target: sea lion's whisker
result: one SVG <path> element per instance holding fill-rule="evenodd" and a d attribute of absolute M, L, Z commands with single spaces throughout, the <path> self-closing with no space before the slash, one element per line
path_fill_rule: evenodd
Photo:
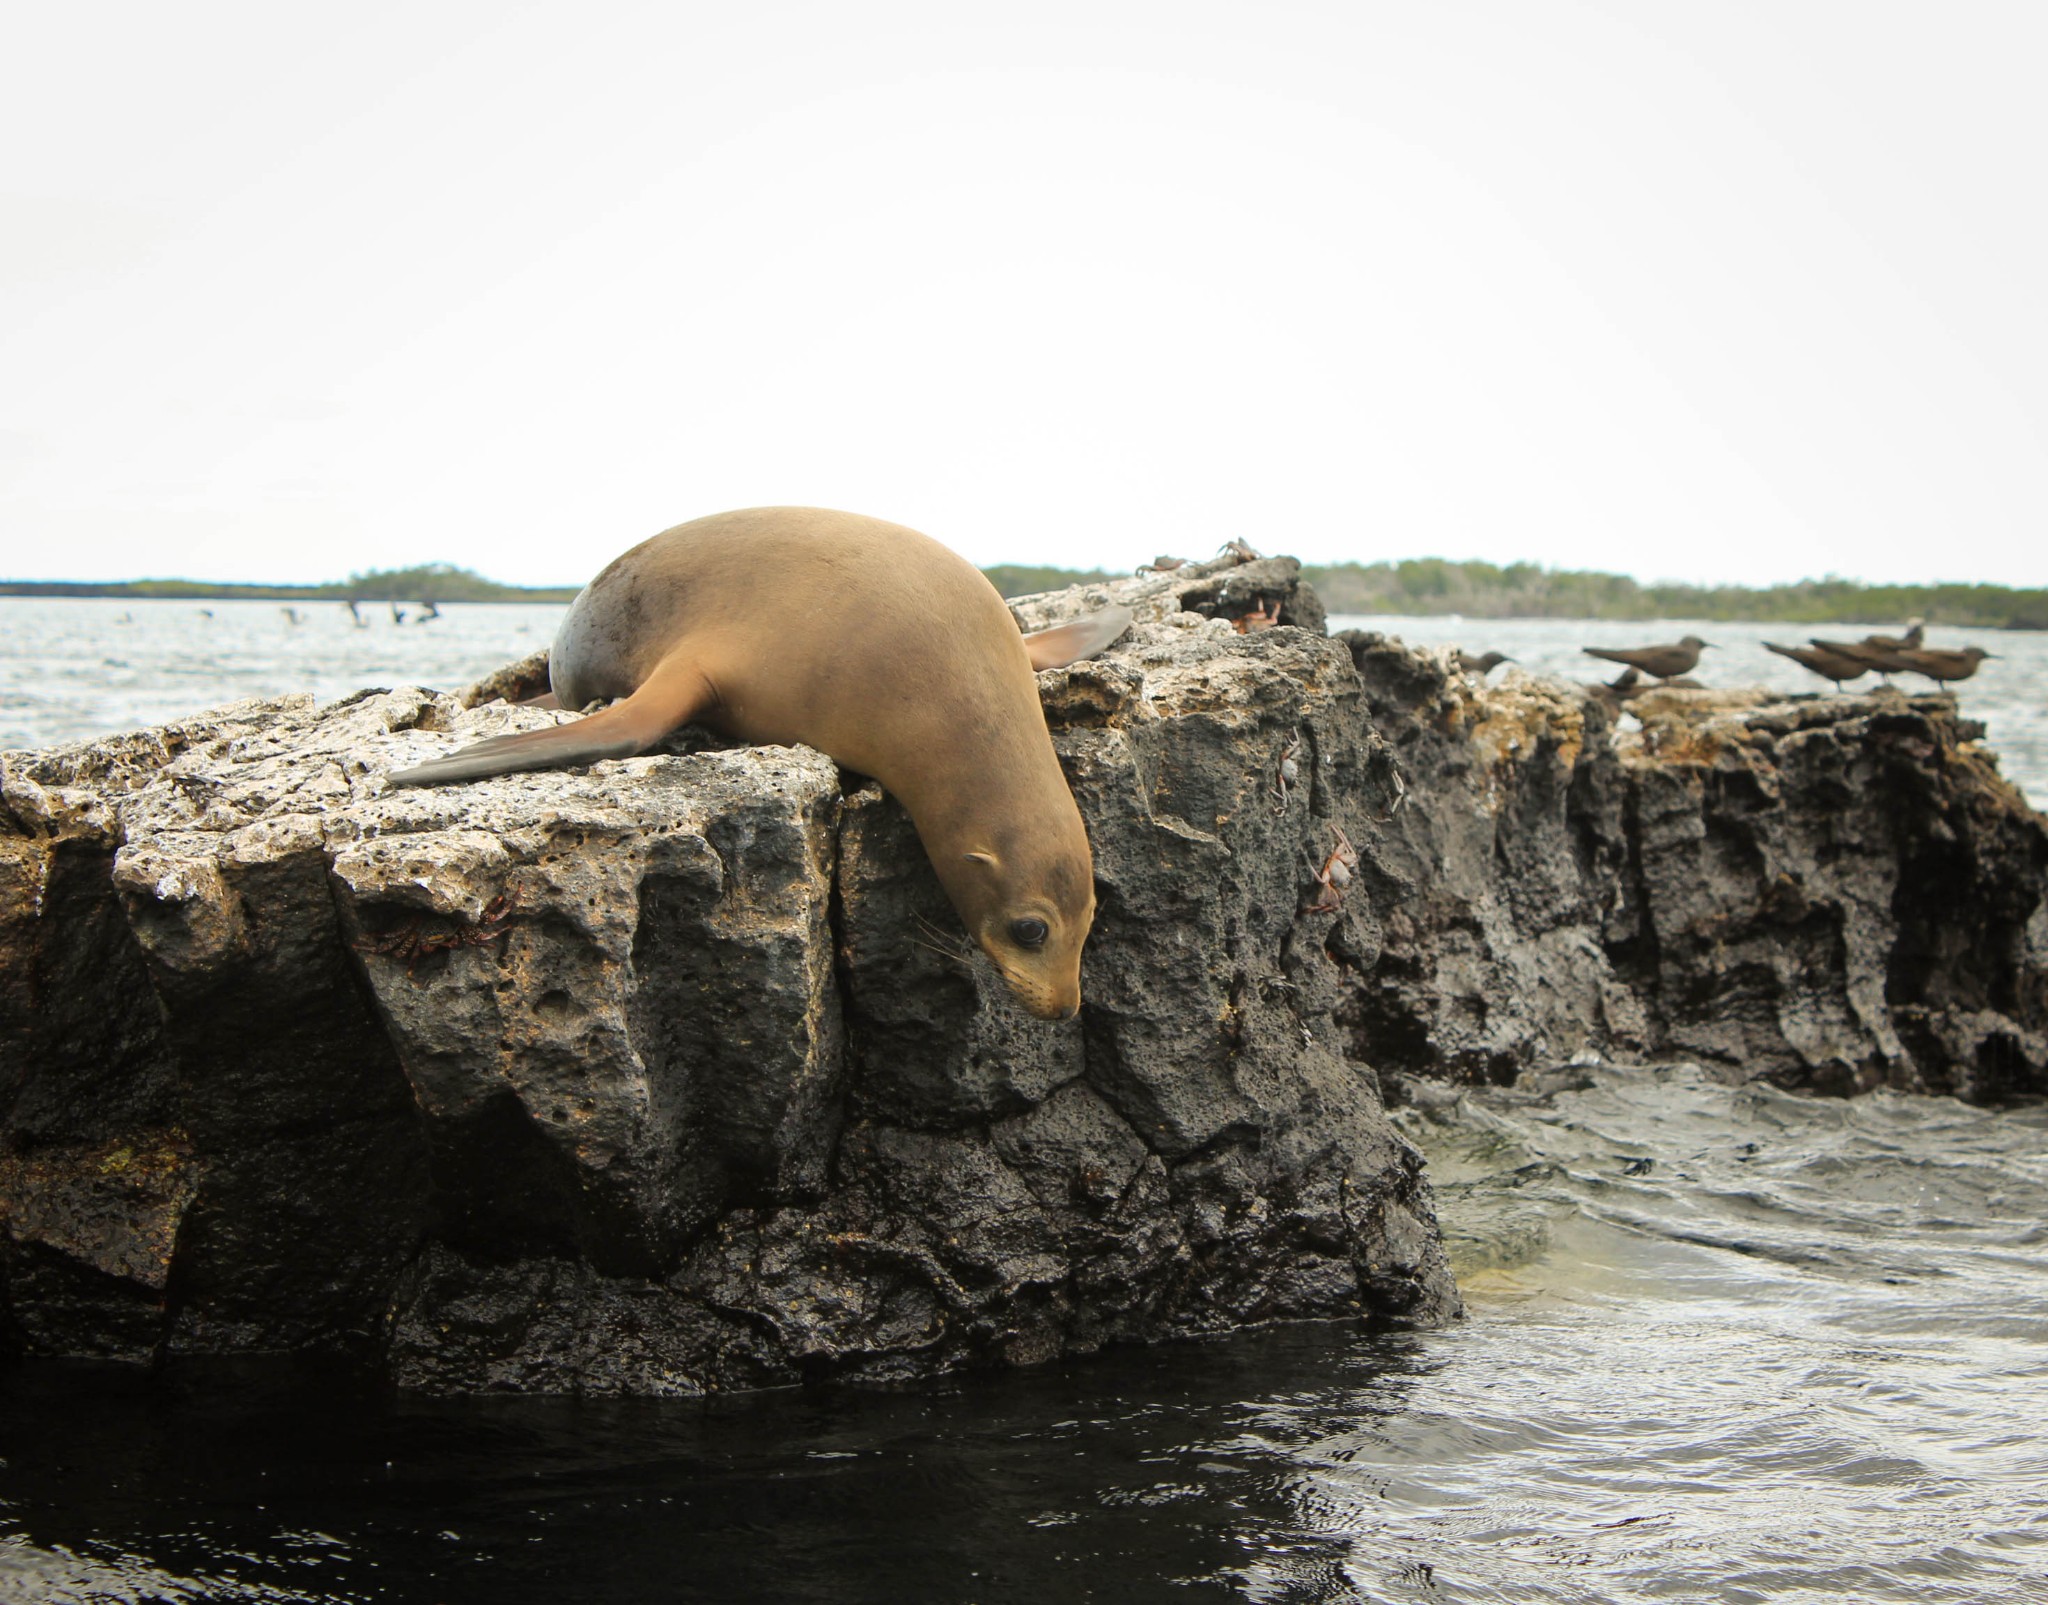
<path fill-rule="evenodd" d="M 971 961 L 964 953 L 939 945 L 916 936 L 910 938 L 913 945 L 920 947 L 959 965 L 964 969 L 972 969 Z"/>
<path fill-rule="evenodd" d="M 958 934 L 940 925 L 921 912 L 913 915 L 923 933 L 932 940 L 964 955 L 970 951 Z"/>

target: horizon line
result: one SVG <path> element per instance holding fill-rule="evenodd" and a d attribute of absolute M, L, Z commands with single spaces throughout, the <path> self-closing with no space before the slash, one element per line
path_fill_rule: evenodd
<path fill-rule="evenodd" d="M 1497 571 L 1526 566 L 1545 576 L 1581 576 L 1625 580 L 1643 590 L 1729 591 L 1758 593 L 1824 586 L 1845 586 L 1860 589 L 1934 590 L 1953 586 L 2008 591 L 2048 590 L 2048 579 L 2036 584 L 1970 579 L 1869 580 L 1832 573 L 1764 584 L 1666 578 L 1646 579 L 1617 570 L 1553 567 L 1531 560 L 1456 559 L 1424 556 L 1326 562 L 1297 559 L 1302 570 L 1394 568 L 1406 563 L 1439 563 L 1460 568 L 1484 565 Z M 164 585 L 302 591 L 345 589 L 355 577 L 300 581 L 268 580 L 232 580 L 170 575 L 145 575 L 122 578 L 38 578 L 0 576 L 0 592 L 17 587 L 94 587 Z M 587 581 L 525 583 L 501 580 L 451 564 L 425 563 L 398 569 L 369 571 L 363 578 L 373 584 L 388 575 L 417 573 L 437 568 L 482 584 L 509 591 L 579 591 Z M 1104 567 L 1076 568 L 1058 564 L 1008 560 L 974 565 L 980 573 L 998 569 L 1041 569 L 1082 579 L 1127 577 L 1122 570 Z"/>

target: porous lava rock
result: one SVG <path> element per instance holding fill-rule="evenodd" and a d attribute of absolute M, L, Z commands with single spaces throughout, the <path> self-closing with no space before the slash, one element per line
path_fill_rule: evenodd
<path fill-rule="evenodd" d="M 2048 824 L 1999 773 L 1981 730 L 1950 697 L 1879 693 L 1785 697 L 1752 690 L 1656 690 L 1620 702 L 1600 689 L 1512 672 L 1490 689 L 1459 675 L 1446 658 L 1371 632 L 1346 632 L 1374 730 L 1392 746 L 1409 786 L 1409 805 L 1389 821 L 1380 845 L 1417 894 L 1386 917 L 1382 960 L 1340 1010 L 1356 1051 L 1395 1075 L 1510 1083 L 1525 1070 L 1592 1052 L 1628 1061 L 1691 1059 L 1718 1075 L 1828 1094 L 1889 1087 L 1989 1102 L 2048 1090 Z"/>
<path fill-rule="evenodd" d="M 1017 605 L 1031 627 L 1114 596 L 1140 613 L 1134 632 L 1103 657 L 1040 676 L 1048 720 L 1095 845 L 1100 909 L 1076 1022 L 1032 1022 L 968 945 L 899 806 L 810 750 L 730 747 L 690 733 L 643 758 L 431 789 L 390 789 L 385 774 L 474 739 L 570 716 L 486 700 L 537 688 L 531 661 L 465 693 L 370 691 L 328 708 L 299 697 L 242 703 L 145 732 L 5 758 L 0 808 L 0 1335 L 15 1354 L 132 1357 L 340 1351 L 414 1388 L 685 1393 L 824 1377 L 907 1378 L 1303 1317 L 1442 1321 L 1458 1309 L 1416 1152 L 1395 1132 L 1336 1012 L 1379 953 L 1379 905 L 1409 890 L 1372 847 L 1400 781 L 1364 713 L 1357 673 L 1288 559 L 1226 560 Z"/>
<path fill-rule="evenodd" d="M 733 747 L 689 730 L 642 758 L 440 788 L 392 790 L 387 773 L 477 738 L 571 716 L 508 704 L 545 681 L 533 659 L 458 694 L 405 689 L 248 703 L 108 740 L 5 757 L 0 780 L 0 1346 L 17 1355 L 171 1356 L 338 1352 L 417 1389 L 688 1393 L 834 1377 L 900 1380 L 1310 1316 L 1437 1322 L 1458 1311 L 1420 1162 L 1382 1105 L 1437 1080 L 1508 1082 L 1579 1056 L 1696 1060 L 1717 1074 L 1833 1094 L 1886 1086 L 1989 1100 L 2048 1091 L 2048 828 L 2007 783 L 1952 699 L 1659 689 L 1629 698 L 1511 671 L 1492 687 L 1383 635 L 1326 635 L 1292 559 L 1232 557 L 1014 602 L 1026 630 L 1120 601 L 1138 621 L 1106 654 L 1039 677 L 1044 710 L 1095 850 L 1099 908 L 1077 1021 L 1030 1021 L 967 942 L 900 807 L 808 749 Z"/>

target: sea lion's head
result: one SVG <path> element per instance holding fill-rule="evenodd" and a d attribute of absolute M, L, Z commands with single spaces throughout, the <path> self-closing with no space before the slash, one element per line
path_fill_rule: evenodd
<path fill-rule="evenodd" d="M 1072 1018 L 1080 1009 L 1080 957 L 1094 917 L 1093 875 L 1084 840 L 1078 861 L 1071 852 L 1045 858 L 1022 854 L 1010 859 L 985 850 L 968 851 L 955 901 L 973 937 L 1025 1009 L 1039 1019 L 1058 1021 Z"/>

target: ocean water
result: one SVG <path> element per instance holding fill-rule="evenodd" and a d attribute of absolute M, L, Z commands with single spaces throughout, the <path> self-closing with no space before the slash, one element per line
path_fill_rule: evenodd
<path fill-rule="evenodd" d="M 395 1398 L 255 1373 L 173 1371 L 164 1379 L 37 1365 L 0 1378 L 0 1600 L 58 1602 L 774 1602 L 778 1605 L 1039 1602 L 1560 1602 L 1686 1601 L 2039 1605 L 2048 1592 L 2048 1104 L 1996 1111 L 1886 1094 L 1840 1103 L 1719 1085 L 1685 1066 L 1564 1069 L 1547 1092 L 1471 1091 L 1400 1116 L 1429 1155 L 1470 1318 L 1441 1332 L 1375 1334 L 1340 1325 L 1299 1326 L 896 1391 L 796 1390 L 705 1402 Z"/>
<path fill-rule="evenodd" d="M 1843 1103 L 1723 1085 L 1688 1066 L 1558 1066 L 1513 1089 L 1423 1090 L 1396 1117 L 1426 1153 L 1470 1318 L 1434 1333 L 1305 1325 L 900 1390 L 797 1390 L 700 1402 L 400 1397 L 283 1367 L 177 1365 L 159 1374 L 39 1363 L 0 1373 L 0 1602 L 817 1602 L 1554 1602 L 1721 1601 L 2029 1605 L 2048 1601 L 2048 1102 L 1991 1110 L 1885 1093 Z M 558 608 L 451 608 L 429 625 L 353 624 L 339 606 L 294 625 L 270 606 L 0 601 L 0 747 L 73 739 L 190 712 L 235 696 L 407 682 L 460 685 L 548 640 Z M 2003 635 L 1963 696 L 2038 802 L 2048 789 L 2038 712 L 2048 639 Z M 1669 638 L 1670 627 L 1370 620 L 1416 643 L 1500 647 L 1537 669 L 1579 672 L 1579 644 Z M 1719 626 L 1704 679 L 1798 687 L 1803 673 L 1757 648 L 1763 632 Z"/>
<path fill-rule="evenodd" d="M 469 604 L 444 607 L 439 618 L 395 623 L 387 604 L 362 604 L 360 627 L 343 604 L 161 601 L 0 598 L 0 750 L 68 742 L 161 722 L 239 698 L 301 692 L 332 700 L 367 686 L 461 687 L 549 642 L 566 605 Z M 1620 670 L 1584 655 L 1581 646 L 1642 644 L 1694 633 L 1717 644 L 1694 677 L 1714 686 L 1757 685 L 1790 692 L 1824 689 L 1824 683 L 1760 645 L 1767 638 L 1799 645 L 1808 634 L 1857 633 L 1802 626 L 1759 626 L 1677 620 L 1631 624 L 1561 620 L 1478 620 L 1336 616 L 1331 626 L 1378 629 L 1419 646 L 1458 645 L 1509 652 L 1519 670 L 1589 681 Z M 1974 639 L 1999 655 L 1958 688 L 1965 712 L 1983 721 L 2006 772 L 2037 807 L 2048 807 L 2048 632 L 1980 632 Z M 1970 643 L 1964 634 L 1935 628 L 1928 640 L 1943 647 Z"/>
<path fill-rule="evenodd" d="M 407 621 L 399 624 L 387 603 L 360 603 L 360 626 L 343 603 L 297 603 L 0 597 L 0 750 L 58 744 L 156 724 L 242 698 L 302 693 L 333 701 L 365 687 L 413 684 L 456 689 L 549 644 L 567 604 L 469 604 L 444 606 L 437 618 L 419 623 L 419 604 L 400 604 Z"/>

